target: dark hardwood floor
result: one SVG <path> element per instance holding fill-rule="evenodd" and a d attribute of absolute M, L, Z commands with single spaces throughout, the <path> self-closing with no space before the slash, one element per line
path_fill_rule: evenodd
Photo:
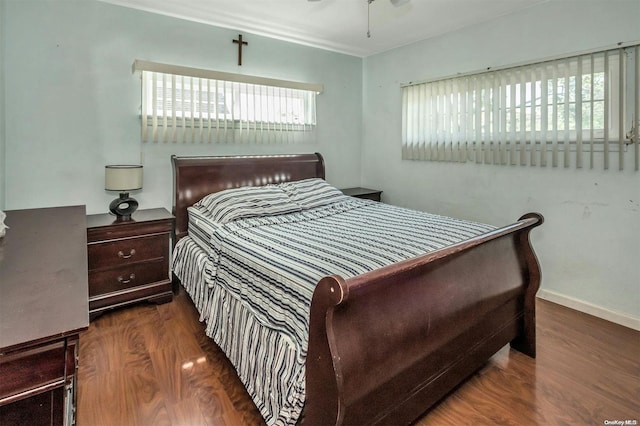
<path fill-rule="evenodd" d="M 182 291 L 171 303 L 156 306 L 145 304 L 105 314 L 91 323 L 89 330 L 81 335 L 77 422 L 78 426 L 171 425 L 259 425 L 264 423 L 229 362 L 213 342 L 204 335 L 204 329 L 188 296 Z M 640 421 L 640 333 L 539 299 L 537 306 L 538 357 L 534 360 L 504 346 L 486 365 L 418 421 L 416 425 L 604 425 L 606 420 Z"/>

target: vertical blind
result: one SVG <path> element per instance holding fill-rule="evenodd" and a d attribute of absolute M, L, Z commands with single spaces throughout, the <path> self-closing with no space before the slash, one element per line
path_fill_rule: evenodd
<path fill-rule="evenodd" d="M 612 167 L 613 160 L 621 170 L 628 161 L 637 171 L 640 167 L 638 135 L 639 119 L 640 66 L 639 62 L 640 45 L 597 52 L 538 63 L 417 84 L 402 86 L 402 159 L 459 162 L 473 161 L 483 164 L 578 167 Z M 633 159 L 625 160 L 625 152 L 633 151 Z"/>
<path fill-rule="evenodd" d="M 322 91 L 322 86 L 318 85 L 263 78 L 140 61 L 135 61 L 133 71 L 141 71 L 142 85 L 141 118 L 142 140 L 155 142 L 240 143 L 252 143 L 312 142 L 315 136 L 316 120 L 316 94 Z"/>

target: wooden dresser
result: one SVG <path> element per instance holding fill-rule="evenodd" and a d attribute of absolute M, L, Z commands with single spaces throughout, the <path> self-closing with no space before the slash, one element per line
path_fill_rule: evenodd
<path fill-rule="evenodd" d="M 7 211 L 6 225 L 10 227 L 5 237 L 0 240 L 0 425 L 73 425 L 75 416 L 78 345 L 80 332 L 87 329 L 89 324 L 86 237 L 86 214 L 84 206 Z"/>
<path fill-rule="evenodd" d="M 109 214 L 87 215 L 87 229 L 89 276 L 89 303 L 90 315 L 92 319 L 109 309 L 120 307 L 146 300 L 157 303 L 171 302 L 173 294 L 169 271 L 169 250 L 174 221 L 173 216 L 164 208 L 137 210 L 130 220 L 122 221 Z"/>

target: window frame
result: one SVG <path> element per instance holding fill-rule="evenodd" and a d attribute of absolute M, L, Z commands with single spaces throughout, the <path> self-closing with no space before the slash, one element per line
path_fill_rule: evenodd
<path fill-rule="evenodd" d="M 557 166 L 559 162 L 558 152 L 563 152 L 565 168 L 573 161 L 568 154 L 573 152 L 577 168 L 582 166 L 582 155 L 605 151 L 608 166 L 608 152 L 619 152 L 621 166 L 623 153 L 629 150 L 629 145 L 635 145 L 636 169 L 638 168 L 638 141 L 629 137 L 631 128 L 639 113 L 634 106 L 634 96 L 629 94 L 628 86 L 638 87 L 637 76 L 639 43 L 615 49 L 596 51 L 528 64 L 507 67 L 423 82 L 402 85 L 402 135 L 403 159 L 489 163 L 495 164 L 548 165 L 548 152 L 552 152 L 550 164 Z M 572 88 L 568 96 L 562 97 L 562 88 Z M 593 117 L 598 110 L 602 111 L 599 119 Z M 598 75 L 600 90 L 594 88 Z M 589 161 L 593 168 L 593 154 Z M 569 130 L 563 123 L 569 124 Z"/>
<path fill-rule="evenodd" d="M 256 142 L 279 142 L 314 141 L 317 123 L 316 110 L 316 96 L 323 91 L 323 85 L 280 80 L 135 60 L 132 71 L 141 71 L 141 111 L 142 141 L 177 141 Z M 226 109 L 224 113 L 219 114 L 221 97 Z M 216 100 L 214 109 L 210 100 L 215 96 Z"/>

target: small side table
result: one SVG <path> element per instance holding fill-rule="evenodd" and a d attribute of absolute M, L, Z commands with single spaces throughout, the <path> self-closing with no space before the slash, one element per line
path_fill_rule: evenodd
<path fill-rule="evenodd" d="M 107 310 L 132 304 L 141 301 L 163 303 L 171 301 L 173 294 L 169 271 L 170 242 L 174 224 L 174 217 L 164 208 L 137 210 L 128 221 L 120 221 L 110 214 L 87 215 L 87 228 L 89 279 L 89 309 L 91 320 Z"/>
<path fill-rule="evenodd" d="M 381 195 L 383 191 L 379 190 L 365 188 L 359 187 L 350 188 L 342 189 L 341 190 L 345 195 L 363 199 L 368 199 L 373 200 L 379 202 L 381 201 Z"/>

